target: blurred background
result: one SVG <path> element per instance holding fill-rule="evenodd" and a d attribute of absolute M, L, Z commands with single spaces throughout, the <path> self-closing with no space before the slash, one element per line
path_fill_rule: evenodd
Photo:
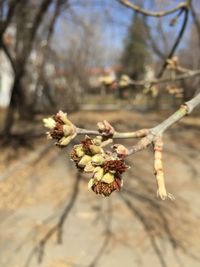
<path fill-rule="evenodd" d="M 176 110 L 183 102 L 188 100 L 200 91 L 200 1 L 192 0 L 188 15 L 181 9 L 174 13 L 160 18 L 144 16 L 130 9 L 118 1 L 92 0 L 0 0 L 0 181 L 0 266 L 5 267 L 71 267 L 154 266 L 169 267 L 200 266 L 200 243 L 199 210 L 200 170 L 199 166 L 200 154 L 199 132 L 200 128 L 199 108 L 168 130 L 164 136 L 164 167 L 168 191 L 177 196 L 175 201 L 161 201 L 156 198 L 156 186 L 153 173 L 153 154 L 151 148 L 130 157 L 127 162 L 131 167 L 125 175 L 123 190 L 106 198 L 96 195 L 87 189 L 88 177 L 77 172 L 69 156 L 72 146 L 79 142 L 79 137 L 65 149 L 59 149 L 46 139 L 42 118 L 53 114 L 59 110 L 65 111 L 76 126 L 96 130 L 96 123 L 105 119 L 111 123 L 117 131 L 133 131 L 145 128 L 151 128 L 161 122 Z M 141 1 L 131 1 L 147 10 L 159 11 L 173 8 L 184 1 L 165 1 L 157 0 Z M 168 82 L 149 83 L 154 79 L 168 79 Z M 133 145 L 138 140 L 125 140 L 122 144 Z M 176 80 L 180 75 L 186 75 L 184 79 Z M 165 67 L 166 58 L 170 59 Z M 189 75 L 195 71 L 197 75 Z"/>

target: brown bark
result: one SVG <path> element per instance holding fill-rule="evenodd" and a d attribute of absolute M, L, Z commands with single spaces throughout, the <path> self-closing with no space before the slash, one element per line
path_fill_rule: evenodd
<path fill-rule="evenodd" d="M 36 15 L 29 34 L 24 43 L 22 53 L 16 56 L 16 61 L 14 65 L 18 67 L 12 70 L 15 72 L 15 76 L 13 85 L 11 91 L 11 95 L 9 107 L 8 107 L 4 125 L 3 134 L 4 138 L 5 138 L 11 134 L 11 130 L 14 122 L 16 112 L 22 113 L 24 112 L 19 112 L 22 110 L 25 101 L 22 88 L 21 81 L 25 73 L 26 65 L 27 62 L 32 49 L 35 37 L 38 29 L 48 8 L 52 2 L 52 0 L 43 0 L 42 4 L 40 6 L 39 10 Z"/>

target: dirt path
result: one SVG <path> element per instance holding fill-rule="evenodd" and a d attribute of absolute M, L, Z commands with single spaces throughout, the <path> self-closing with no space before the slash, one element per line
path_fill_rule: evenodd
<path fill-rule="evenodd" d="M 152 152 L 148 150 L 135 155 L 131 162 L 132 167 L 126 176 L 123 191 L 119 193 L 115 193 L 109 198 L 97 197 L 87 189 L 87 178 L 83 176 L 77 186 L 75 168 L 69 160 L 66 151 L 47 146 L 45 140 L 33 150 L 21 153 L 19 157 L 6 162 L 8 151 L 4 151 L 0 161 L 1 172 L 0 191 L 0 228 L 0 267 L 23 267 L 27 266 L 36 267 L 76 267 L 119 267 L 123 266 L 130 267 L 137 266 L 168 267 L 196 267 L 200 265 L 199 253 L 200 249 L 200 229 L 199 225 L 200 213 L 199 209 L 200 203 L 199 193 L 200 189 L 200 157 L 199 130 L 187 125 L 176 126 L 165 135 L 165 144 L 164 164 L 168 190 L 176 196 L 176 202 L 167 201 L 163 202 L 155 198 L 155 184 L 152 167 Z M 121 131 L 131 126 L 123 123 L 134 117 L 136 123 L 132 127 L 154 126 L 159 120 L 156 114 L 149 115 L 148 121 L 142 121 L 143 115 L 126 112 L 118 116 L 114 113 L 94 114 L 90 117 L 86 111 L 87 123 L 93 123 L 103 116 L 108 118 Z M 57 237 L 56 233 L 49 239 L 44 248 L 43 263 L 38 264 L 38 251 L 33 250 L 44 235 L 55 225 L 66 206 L 69 207 L 64 227 L 62 244 L 57 244 Z M 74 120 L 84 123 L 79 113 L 74 115 Z M 71 200 L 75 194 L 75 202 Z"/>

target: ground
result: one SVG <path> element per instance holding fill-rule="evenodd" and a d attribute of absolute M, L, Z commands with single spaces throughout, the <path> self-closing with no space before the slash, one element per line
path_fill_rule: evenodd
<path fill-rule="evenodd" d="M 32 141 L 30 148 L 2 147 L 0 162 L 0 228 L 0 267 L 11 267 L 37 266 L 46 267 L 95 267 L 116 267 L 121 266 L 132 267 L 136 266 L 169 267 L 189 266 L 196 267 L 200 265 L 200 230 L 199 223 L 200 213 L 199 209 L 200 173 L 199 163 L 200 157 L 199 131 L 200 127 L 199 117 L 191 116 L 184 119 L 166 132 L 164 136 L 164 164 L 167 189 L 177 198 L 173 202 L 169 200 L 161 201 L 156 198 L 156 186 L 153 173 L 153 160 L 151 148 L 141 152 L 128 159 L 127 163 L 131 166 L 124 178 L 124 187 L 120 193 L 115 192 L 108 198 L 97 196 L 87 188 L 88 177 L 77 174 L 75 166 L 69 159 L 69 153 L 71 146 L 66 149 L 58 149 L 46 140 L 45 136 Z M 79 126 L 94 128 L 97 121 L 108 119 L 119 131 L 134 130 L 155 126 L 170 114 L 167 111 L 163 114 L 122 111 L 99 112 L 81 111 L 71 115 L 71 119 Z M 37 248 L 39 243 L 59 220 L 65 209 L 66 215 L 61 235 L 62 244 L 57 243 L 57 231 L 52 235 L 42 247 Z M 129 140 L 124 143 L 128 145 L 135 143 L 137 140 Z M 39 265 L 38 260 L 42 260 Z"/>

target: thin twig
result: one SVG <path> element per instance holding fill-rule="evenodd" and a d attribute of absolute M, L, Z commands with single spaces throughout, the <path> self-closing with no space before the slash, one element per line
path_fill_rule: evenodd
<path fill-rule="evenodd" d="M 140 138 L 145 136 L 149 133 L 149 129 L 142 129 L 137 131 L 131 132 L 119 132 L 115 131 L 113 137 L 112 135 L 112 139 L 121 139 L 136 138 Z M 104 134 L 99 132 L 100 131 L 91 130 L 80 128 L 76 128 L 76 131 L 77 135 L 100 135 L 100 136 Z"/>
<path fill-rule="evenodd" d="M 148 135 L 143 138 L 134 146 L 129 149 L 129 155 L 135 154 L 135 153 L 144 149 L 152 143 L 158 135 L 162 135 L 161 134 L 175 123 L 181 119 L 186 115 L 191 113 L 195 107 L 199 105 L 200 103 L 200 93 L 194 97 L 189 101 L 185 102 L 185 104 L 180 107 L 177 111 L 168 118 L 158 125 L 151 129 L 150 130 Z"/>
<path fill-rule="evenodd" d="M 191 2 L 191 11 L 194 23 L 195 23 L 196 28 L 198 36 L 199 46 L 200 44 L 200 21 L 198 19 L 198 15 L 196 13 L 195 9 L 192 4 Z"/>
<path fill-rule="evenodd" d="M 168 78 L 164 78 L 148 80 L 149 81 L 141 80 L 130 80 L 129 84 L 132 85 L 145 86 L 146 83 L 148 83 L 152 85 L 164 83 L 170 82 L 174 82 L 186 79 L 189 79 L 200 75 L 200 69 L 196 70 L 188 70 L 188 72 L 186 73 L 175 76 L 172 76 Z"/>
<path fill-rule="evenodd" d="M 166 58 L 166 59 L 161 68 L 158 74 L 157 73 L 157 78 L 163 77 L 162 76 L 168 64 L 168 59 L 171 59 L 173 56 L 182 38 L 185 31 L 188 20 L 188 16 L 189 10 L 188 6 L 187 6 L 183 8 L 184 14 L 184 16 L 182 26 L 178 35 L 173 46 L 172 46 L 171 50 Z"/>
<path fill-rule="evenodd" d="M 186 102 L 182 105 L 180 107 L 177 111 L 168 118 L 158 125 L 151 129 L 143 129 L 133 132 L 124 132 L 126 133 L 115 132 L 112 138 L 115 139 L 139 138 L 143 137 L 136 145 L 129 149 L 129 154 L 127 155 L 131 155 L 145 148 L 149 145 L 154 141 L 156 136 L 160 135 L 171 126 L 182 118 L 186 115 L 192 112 L 195 107 L 200 104 L 200 93 L 199 93 L 189 101 Z M 97 131 L 84 129 L 80 128 L 76 128 L 78 136 L 79 135 L 86 135 L 84 134 L 93 135 L 100 135 L 102 134 Z"/>
<path fill-rule="evenodd" d="M 181 9 L 186 8 L 188 4 L 185 2 L 180 3 L 175 7 L 165 11 L 159 11 L 155 12 L 143 9 L 142 7 L 138 6 L 127 0 L 119 0 L 120 3 L 129 8 L 135 11 L 136 12 L 146 16 L 161 17 L 166 16 L 170 14 L 174 13 L 180 10 Z"/>

